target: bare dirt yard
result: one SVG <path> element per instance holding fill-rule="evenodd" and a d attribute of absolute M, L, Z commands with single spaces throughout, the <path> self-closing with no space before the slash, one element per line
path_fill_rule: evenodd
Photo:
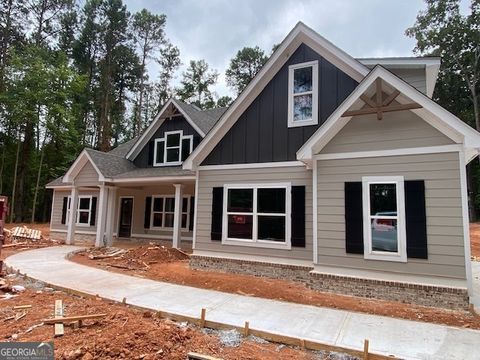
<path fill-rule="evenodd" d="M 397 302 L 368 299 L 320 292 L 308 289 L 305 285 L 291 281 L 270 279 L 252 276 L 190 269 L 188 263 L 188 254 L 180 251 L 151 243 L 152 244 L 126 249 L 111 248 L 93 249 L 78 253 L 70 259 L 74 262 L 107 270 L 161 281 L 226 292 L 298 303 L 326 307 L 342 309 L 392 317 L 451 325 L 461 327 L 480 329 L 480 317 L 466 311 L 454 311 L 436 308 L 410 305 Z"/>
<path fill-rule="evenodd" d="M 59 245 L 61 242 L 51 239 L 50 238 L 50 227 L 49 223 L 34 224 L 28 223 L 16 223 L 14 224 L 6 224 L 5 229 L 8 231 L 4 234 L 8 236 L 6 236 L 6 240 L 4 245 L 1 250 L 0 257 L 0 261 L 11 255 L 19 252 L 36 248 Z M 40 230 L 42 232 L 42 236 L 41 240 L 34 241 L 26 240 L 19 240 L 17 244 L 12 244 L 12 238 L 6 234 L 15 227 L 26 227 L 30 229 Z"/>
<path fill-rule="evenodd" d="M 156 313 L 132 308 L 116 303 L 95 298 L 70 295 L 44 286 L 33 281 L 25 280 L 14 275 L 9 275 L 1 281 L 5 282 L 3 291 L 10 290 L 13 285 L 20 285 L 27 288 L 23 291 L 15 293 L 16 296 L 8 299 L 1 295 L 0 306 L 0 341 L 36 341 L 43 342 L 54 341 L 55 359 L 80 359 L 84 360 L 99 359 L 187 359 L 187 353 L 192 351 L 225 359 L 354 359 L 343 354 L 331 354 L 320 352 L 312 352 L 264 341 L 255 337 L 244 338 L 237 332 L 203 330 L 194 325 L 158 318 Z M 64 306 L 64 316 L 72 316 L 92 314 L 107 314 L 104 318 L 84 321 L 83 327 L 75 328 L 69 324 L 65 324 L 64 336 L 54 337 L 54 326 L 44 324 L 43 319 L 54 317 L 54 305 L 56 299 L 62 299 Z M 15 306 L 26 306 L 24 309 L 14 309 Z"/>
<path fill-rule="evenodd" d="M 471 254 L 474 260 L 479 261 L 480 261 L 480 223 L 472 223 L 474 224 L 470 224 L 470 228 L 471 248 Z"/>

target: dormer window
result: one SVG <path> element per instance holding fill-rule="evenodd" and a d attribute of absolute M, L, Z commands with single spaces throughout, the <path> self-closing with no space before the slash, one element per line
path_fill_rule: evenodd
<path fill-rule="evenodd" d="M 190 155 L 193 145 L 193 135 L 183 135 L 183 130 L 177 131 L 165 132 L 164 137 L 156 139 L 155 142 L 154 161 L 153 165 L 156 166 L 179 165 Z"/>
<path fill-rule="evenodd" d="M 288 105 L 288 127 L 292 127 L 314 125 L 318 125 L 318 61 L 313 61 L 304 63 L 296 64 L 289 66 Z"/>

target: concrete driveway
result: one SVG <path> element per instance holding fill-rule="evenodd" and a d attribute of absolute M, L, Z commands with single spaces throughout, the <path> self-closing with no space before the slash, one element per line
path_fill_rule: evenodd
<path fill-rule="evenodd" d="M 72 246 L 61 246 L 38 249 L 22 252 L 9 257 L 5 261 L 6 265 L 30 277 L 58 287 L 68 288 L 81 292 L 119 301 L 126 297 L 128 304 L 198 318 L 202 307 L 207 309 L 207 319 L 235 326 L 243 326 L 245 321 L 250 321 L 250 328 L 269 332 L 358 350 L 362 349 L 364 339 L 369 339 L 372 352 L 405 359 L 466 360 L 480 360 L 480 331 L 421 322 L 372 315 L 245 296 L 149 280 L 106 271 L 74 263 L 66 259 L 67 254 L 81 248 Z"/>

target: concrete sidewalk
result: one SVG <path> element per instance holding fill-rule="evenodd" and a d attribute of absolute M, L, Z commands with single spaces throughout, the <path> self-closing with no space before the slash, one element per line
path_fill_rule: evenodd
<path fill-rule="evenodd" d="M 343 347 L 362 350 L 364 338 L 370 339 L 370 352 L 408 359 L 439 359 L 452 360 L 480 359 L 480 331 L 472 330 L 345 311 L 244 296 L 154 281 L 101 270 L 67 261 L 66 255 L 70 252 L 81 248 L 72 246 L 64 246 L 32 250 L 19 253 L 6 259 L 5 264 L 28 276 L 53 285 L 68 288 L 114 300 L 121 301 L 125 296 L 128 304 L 199 318 L 201 308 L 207 308 L 207 319 L 237 326 L 243 326 L 245 321 L 249 321 L 251 328 Z"/>

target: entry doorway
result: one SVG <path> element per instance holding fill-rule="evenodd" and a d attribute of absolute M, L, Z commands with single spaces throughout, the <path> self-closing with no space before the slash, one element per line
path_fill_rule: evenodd
<path fill-rule="evenodd" d="M 132 227 L 133 203 L 133 197 L 120 197 L 120 213 L 119 226 L 118 237 L 128 238 L 131 237 Z"/>

